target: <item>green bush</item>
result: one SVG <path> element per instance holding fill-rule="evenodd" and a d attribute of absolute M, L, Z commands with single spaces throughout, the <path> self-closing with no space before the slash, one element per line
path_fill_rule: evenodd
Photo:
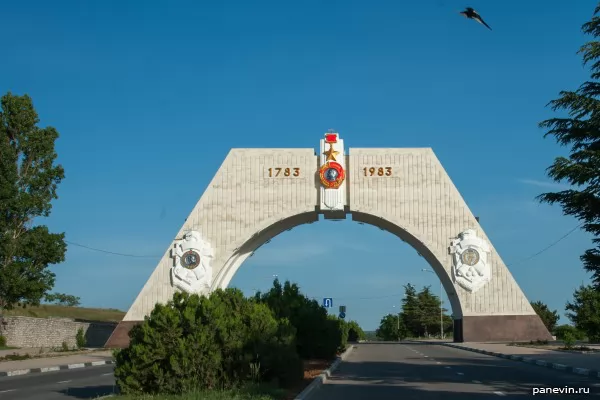
<path fill-rule="evenodd" d="M 295 351 L 295 330 L 288 321 L 276 319 L 267 306 L 244 298 L 239 289 L 216 290 L 208 297 L 178 293 L 165 305 L 158 304 L 144 322 L 130 330 L 130 346 L 116 353 L 115 380 L 122 394 L 177 394 L 206 389 L 230 389 L 243 384 L 250 379 L 253 365 L 260 364 L 261 370 L 260 377 L 265 381 L 276 381 L 282 385 L 293 385 L 303 378 L 302 362 Z"/>
<path fill-rule="evenodd" d="M 76 335 L 76 344 L 78 349 L 84 348 L 86 345 L 86 340 L 83 328 L 79 328 Z"/>
<path fill-rule="evenodd" d="M 564 340 L 565 335 L 569 334 L 576 340 L 581 340 L 585 339 L 585 334 L 573 326 L 571 325 L 566 324 L 555 327 L 553 334 L 556 336 L 557 340 Z"/>
<path fill-rule="evenodd" d="M 0 335 L 0 347 L 7 347 L 7 341 L 5 336 Z"/>
<path fill-rule="evenodd" d="M 263 294 L 257 293 L 255 297 L 256 301 L 267 305 L 275 313 L 276 317 L 289 320 L 296 329 L 296 335 L 297 351 L 302 359 L 333 359 L 336 355 L 342 342 L 341 333 L 328 316 L 327 311 L 315 300 L 310 299 L 301 293 L 298 286 L 287 281 L 283 285 L 276 279 L 273 284 L 273 288 Z"/>
<path fill-rule="evenodd" d="M 360 340 L 365 340 L 366 338 L 365 332 L 362 329 L 356 321 L 350 321 L 347 323 L 348 327 L 348 341 L 351 342 L 356 342 Z"/>
<path fill-rule="evenodd" d="M 563 340 L 565 346 L 563 347 L 570 350 L 574 345 L 576 341 L 576 339 L 574 335 L 570 332 L 566 332 L 562 340 Z"/>

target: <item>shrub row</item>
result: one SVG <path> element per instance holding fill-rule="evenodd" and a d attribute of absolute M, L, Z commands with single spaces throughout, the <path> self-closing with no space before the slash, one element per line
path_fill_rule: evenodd
<path fill-rule="evenodd" d="M 356 322 L 347 323 L 337 318 L 328 316 L 326 310 L 300 293 L 297 286 L 288 282 L 282 285 L 276 280 L 271 290 L 265 294 L 258 293 L 252 298 L 245 298 L 242 292 L 236 289 L 216 290 L 209 297 L 178 293 L 165 305 L 158 304 L 144 322 L 130 330 L 130 347 L 115 352 L 115 376 L 117 385 L 123 394 L 182 394 L 193 390 L 230 389 L 253 383 L 267 382 L 282 387 L 295 386 L 304 376 L 303 359 L 332 359 L 346 346 L 347 340 L 359 340 L 364 334 Z"/>

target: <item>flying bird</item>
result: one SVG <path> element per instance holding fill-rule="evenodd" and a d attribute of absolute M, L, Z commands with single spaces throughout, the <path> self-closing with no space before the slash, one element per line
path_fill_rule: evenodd
<path fill-rule="evenodd" d="M 468 7 L 463 11 L 459 13 L 468 19 L 472 19 L 480 23 L 485 26 L 489 29 L 492 30 L 491 28 L 482 18 L 473 8 L 469 7 Z"/>

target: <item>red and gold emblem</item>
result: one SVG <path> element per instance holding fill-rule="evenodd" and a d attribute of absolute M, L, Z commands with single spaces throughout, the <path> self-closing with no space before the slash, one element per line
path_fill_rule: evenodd
<path fill-rule="evenodd" d="M 328 161 L 319 168 L 319 174 L 321 182 L 326 188 L 330 188 L 335 189 L 339 188 L 343 182 L 345 178 L 345 172 L 342 166 L 338 162 L 332 161 Z"/>

